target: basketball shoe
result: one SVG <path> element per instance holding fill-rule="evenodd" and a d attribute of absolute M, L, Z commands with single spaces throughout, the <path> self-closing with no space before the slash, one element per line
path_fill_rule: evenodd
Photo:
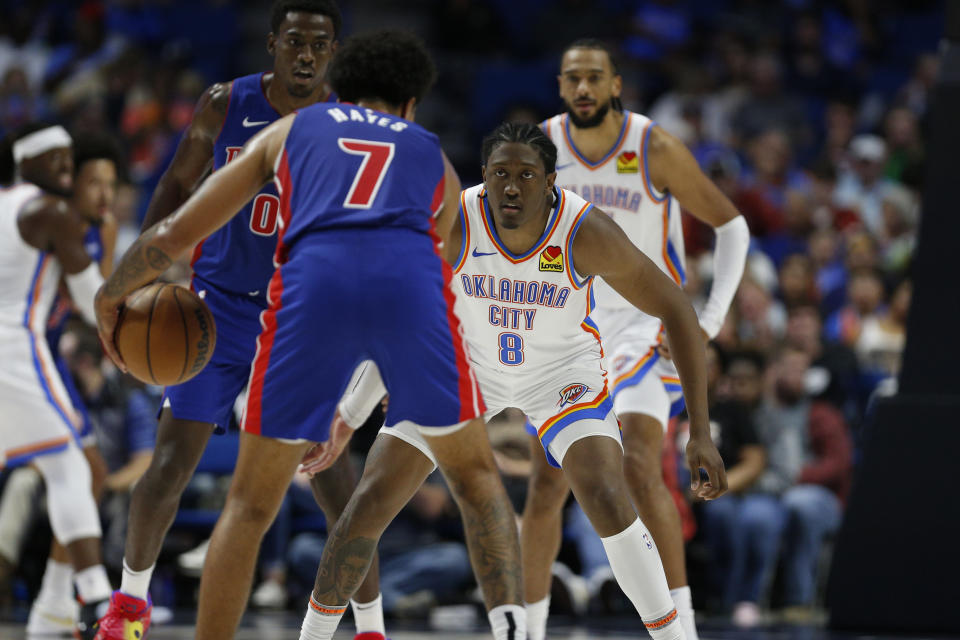
<path fill-rule="evenodd" d="M 96 635 L 90 636 L 95 640 L 142 640 L 149 629 L 152 605 L 149 599 L 145 601 L 123 593 L 119 591 L 114 591 L 107 611 L 93 627 Z"/>
<path fill-rule="evenodd" d="M 57 635 L 70 634 L 74 631 L 79 612 L 79 606 L 76 600 L 70 599 L 42 601 L 38 599 L 31 606 L 26 629 L 27 634 L 31 636 Z"/>
<path fill-rule="evenodd" d="M 355 635 L 354 640 L 390 640 L 378 632 L 363 632 Z"/>

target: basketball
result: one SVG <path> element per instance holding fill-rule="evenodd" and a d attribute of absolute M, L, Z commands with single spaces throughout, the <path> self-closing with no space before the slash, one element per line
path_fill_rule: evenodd
<path fill-rule="evenodd" d="M 211 358 L 216 342 L 216 329 L 213 317 L 203 300 L 195 293 L 178 285 L 158 282 L 139 289 L 129 296 L 120 316 L 115 333 L 115 344 L 131 374 L 143 382 L 159 385 L 174 385 L 187 381 L 199 373 Z"/>

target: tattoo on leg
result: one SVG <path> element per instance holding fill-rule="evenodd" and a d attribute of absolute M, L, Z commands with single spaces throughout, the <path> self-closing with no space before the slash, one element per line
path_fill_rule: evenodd
<path fill-rule="evenodd" d="M 512 506 L 501 488 L 488 492 L 478 500 L 463 499 L 460 504 L 471 561 L 477 580 L 481 587 L 488 609 L 502 604 L 521 602 L 522 585 L 518 538 Z M 475 487 L 472 492 L 478 493 Z"/>
<path fill-rule="evenodd" d="M 335 529 L 324 548 L 315 584 L 314 597 L 317 602 L 329 605 L 337 605 L 347 603 L 363 581 L 376 549 L 377 539 L 366 537 L 349 537 L 349 514 L 344 514 L 339 520 Z"/>

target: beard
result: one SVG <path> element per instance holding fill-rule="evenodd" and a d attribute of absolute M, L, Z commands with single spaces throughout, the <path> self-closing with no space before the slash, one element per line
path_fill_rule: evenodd
<path fill-rule="evenodd" d="M 591 116 L 587 118 L 579 118 L 569 104 L 565 106 L 570 119 L 577 128 L 593 128 L 599 126 L 605 118 L 611 107 L 611 100 L 609 100 L 603 105 L 598 107 L 595 113 Z"/>

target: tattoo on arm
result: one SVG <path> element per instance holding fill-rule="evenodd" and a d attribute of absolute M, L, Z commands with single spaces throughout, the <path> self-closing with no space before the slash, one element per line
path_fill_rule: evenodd
<path fill-rule="evenodd" d="M 163 251 L 156 247 L 148 246 L 144 251 L 144 246 L 151 236 L 149 232 L 136 241 L 117 266 L 113 274 L 108 280 L 105 287 L 105 293 L 112 297 L 117 297 L 129 292 L 132 287 L 145 277 L 158 275 L 164 271 L 172 264 L 172 260 Z"/>

